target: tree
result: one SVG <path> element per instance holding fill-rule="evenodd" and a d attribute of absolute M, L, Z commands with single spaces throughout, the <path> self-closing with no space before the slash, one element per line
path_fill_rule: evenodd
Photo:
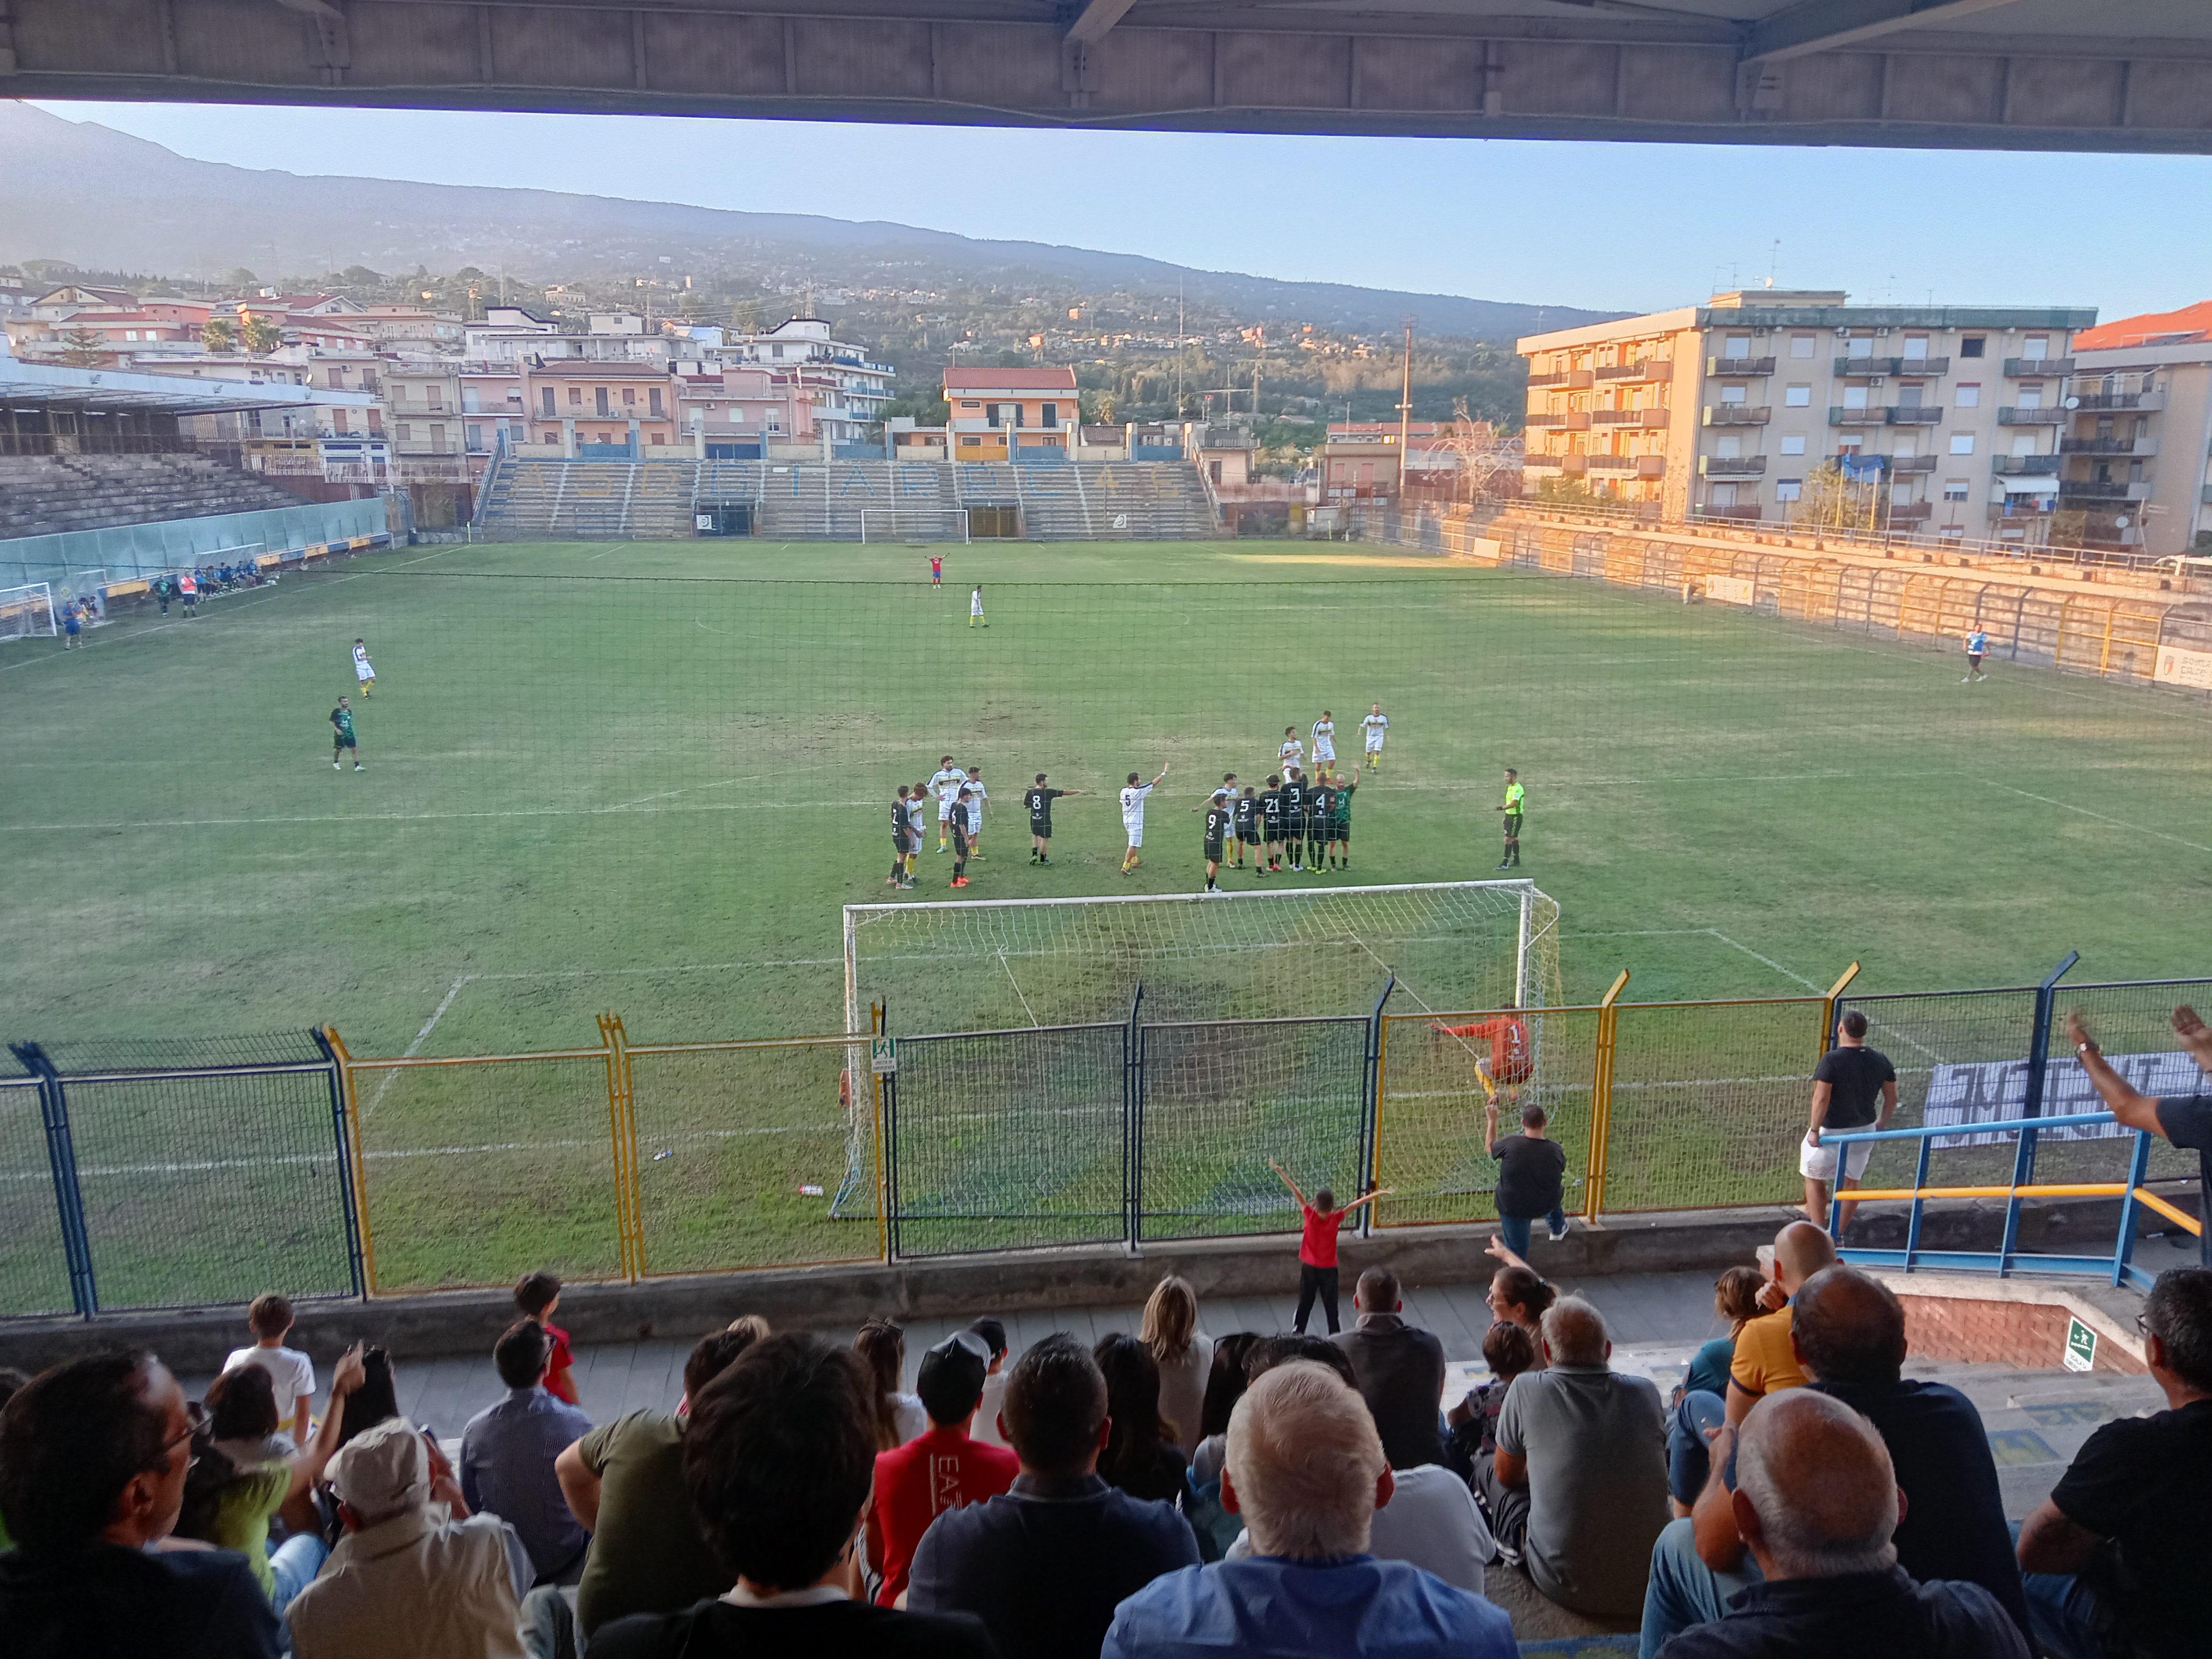
<path fill-rule="evenodd" d="M 258 313 L 248 312 L 242 314 L 240 336 L 245 349 L 252 355 L 265 355 L 276 349 L 282 343 L 281 331 L 273 321 Z"/>
<path fill-rule="evenodd" d="M 1119 424 L 1119 401 L 1115 392 L 1108 391 L 1100 395 L 1097 404 L 1097 413 L 1100 423 L 1108 425 Z"/>
<path fill-rule="evenodd" d="M 232 321 L 219 314 L 211 314 L 204 325 L 201 335 L 203 348 L 211 353 L 227 353 L 234 349 L 236 345 L 236 332 Z"/>
<path fill-rule="evenodd" d="M 252 271 L 241 266 L 232 270 L 224 280 L 228 286 L 241 292 L 257 287 L 259 280 Z"/>
<path fill-rule="evenodd" d="M 64 349 L 63 354 L 64 362 L 71 367 L 89 368 L 98 365 L 105 346 L 102 336 L 81 325 L 68 331 L 63 337 Z"/>
<path fill-rule="evenodd" d="M 1832 462 L 1808 473 L 1802 481 L 1800 497 L 1790 514 L 1791 521 L 1812 528 L 1868 532 L 1875 527 L 1877 485 L 1856 483 L 1845 477 L 1839 466 Z"/>

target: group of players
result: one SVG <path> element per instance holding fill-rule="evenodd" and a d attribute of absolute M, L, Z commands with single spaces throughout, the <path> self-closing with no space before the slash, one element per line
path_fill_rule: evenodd
<path fill-rule="evenodd" d="M 1219 869 L 1251 864 L 1262 878 L 1289 867 L 1294 872 L 1350 869 L 1352 801 L 1365 774 L 1380 769 L 1389 723 L 1377 703 L 1362 723 L 1365 763 L 1346 775 L 1337 772 L 1333 714 L 1327 709 L 1311 728 L 1313 773 L 1306 773 L 1307 746 L 1295 726 L 1288 727 L 1277 758 L 1280 769 L 1267 777 L 1265 788 L 1243 785 L 1232 772 L 1192 811 L 1206 814 L 1203 849 L 1206 867 L 1204 892 L 1218 892 Z M 935 801 L 940 854 L 950 852 L 954 859 L 951 888 L 966 888 L 968 861 L 979 857 L 988 793 L 978 765 L 959 766 L 946 754 L 934 775 L 920 783 L 899 786 L 890 810 L 894 856 L 886 885 L 911 890 L 932 799 Z M 1140 864 L 1147 799 L 1168 776 L 1165 766 L 1149 783 L 1132 771 L 1119 794 L 1127 842 L 1121 873 L 1128 874 Z M 1023 797 L 1031 833 L 1030 864 L 1049 866 L 1053 802 L 1091 792 L 1054 788 L 1041 772 Z"/>

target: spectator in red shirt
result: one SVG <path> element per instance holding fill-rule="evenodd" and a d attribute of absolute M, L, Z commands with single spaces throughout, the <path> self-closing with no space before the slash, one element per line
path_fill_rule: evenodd
<path fill-rule="evenodd" d="M 559 1278 L 547 1271 L 527 1273 L 517 1285 L 514 1297 L 524 1319 L 542 1328 L 550 1341 L 550 1356 L 542 1384 L 550 1395 L 573 1407 L 580 1404 L 573 1376 L 573 1352 L 568 1332 L 550 1323 L 551 1315 L 557 1310 L 562 1288 Z"/>
<path fill-rule="evenodd" d="M 926 1352 L 920 1364 L 916 1390 L 930 1419 L 930 1426 L 921 1436 L 877 1455 L 867 1528 L 870 1554 L 880 1566 L 883 1579 L 876 1601 L 892 1607 L 905 1590 L 914 1553 L 938 1515 L 1006 1493 L 1020 1469 L 1014 1452 L 971 1439 L 970 1429 L 990 1360 L 984 1340 L 972 1331 L 958 1331 Z"/>
<path fill-rule="evenodd" d="M 1271 1160 L 1270 1166 L 1292 1193 L 1301 1209 L 1302 1231 L 1299 1257 L 1301 1267 L 1299 1297 L 1293 1328 L 1303 1335 L 1318 1293 L 1332 1337 L 1340 1332 L 1339 1298 L 1338 1231 L 1346 1218 L 1394 1189 L 1376 1188 L 1340 1209 L 1334 1207 L 1332 1189 L 1322 1186 L 1310 1202 L 1279 1163 Z"/>

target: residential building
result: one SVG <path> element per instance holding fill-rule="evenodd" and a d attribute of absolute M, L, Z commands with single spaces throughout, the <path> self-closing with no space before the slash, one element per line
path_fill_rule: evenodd
<path fill-rule="evenodd" d="M 501 446 L 502 436 L 509 451 L 529 441 L 530 428 L 524 400 L 524 369 L 519 363 L 463 361 L 455 366 L 460 384 L 464 449 L 479 471 Z"/>
<path fill-rule="evenodd" d="M 558 446 L 557 453 L 572 458 L 610 458 L 624 453 L 631 459 L 653 459 L 654 450 L 669 456 L 678 439 L 676 411 L 677 378 L 664 368 L 644 362 L 546 361 L 529 362 L 523 369 L 523 396 L 534 446 Z"/>
<path fill-rule="evenodd" d="M 424 307 L 380 305 L 358 307 L 352 319 L 386 348 L 423 347 L 442 352 L 458 352 L 463 348 L 465 323 L 460 316 L 434 312 Z"/>
<path fill-rule="evenodd" d="M 673 367 L 680 434 L 705 459 L 766 459 L 769 445 L 817 441 L 811 406 L 792 376 L 751 366 L 724 362 L 710 358 L 679 358 Z"/>
<path fill-rule="evenodd" d="M 463 427 L 464 406 L 459 362 L 456 360 L 410 359 L 387 362 L 383 365 L 384 428 L 403 477 L 410 482 L 460 483 L 468 477 Z"/>
<path fill-rule="evenodd" d="M 955 460 L 1005 460 L 1011 448 L 1066 450 L 1079 417 L 1075 373 L 1071 367 L 948 368 L 943 372 L 944 395 L 951 412 L 949 422 Z"/>
<path fill-rule="evenodd" d="M 859 443 L 867 437 L 867 428 L 881 422 L 883 407 L 891 399 L 896 371 L 890 366 L 870 361 L 864 346 L 836 339 L 830 321 L 810 317 L 789 319 L 775 328 L 757 332 L 723 331 L 720 345 L 704 348 L 705 355 L 729 364 L 762 367 L 790 374 L 812 404 L 812 422 L 834 443 Z M 680 340 L 678 349 L 688 355 L 692 346 Z M 700 332 L 676 326 L 679 336 Z"/>
<path fill-rule="evenodd" d="M 2212 477 L 2206 459 L 2212 451 L 2212 301 L 2177 312 L 2142 315 L 2100 325 L 2075 335 L 2060 436 L 2059 511 L 2082 516 L 2061 522 L 2062 533 L 2078 533 L 2083 544 L 2166 557 L 2197 550 L 2212 537 Z"/>
<path fill-rule="evenodd" d="M 1854 476 L 1865 473 L 1875 522 L 1891 532 L 1956 540 L 2045 541 L 2057 495 L 2059 404 L 2073 333 L 2095 322 L 2093 309 L 1851 306 L 1842 291 L 1754 289 L 1715 295 L 1707 304 L 1522 338 L 1516 348 L 1530 362 L 1523 489 L 1534 495 L 1569 487 L 1663 517 L 1790 521 L 1810 473 L 1848 460 Z"/>
<path fill-rule="evenodd" d="M 1401 466 L 1400 422 L 1331 422 L 1326 430 L 1322 465 L 1322 499 L 1324 503 L 1395 499 L 1399 492 L 1401 472 L 1417 471 L 1419 465 Z M 1445 429 L 1436 422 L 1407 423 L 1402 434 L 1407 448 L 1427 448 L 1439 442 Z"/>
<path fill-rule="evenodd" d="M 56 320 L 81 309 L 94 308 L 120 310 L 137 308 L 140 296 L 126 289 L 76 284 L 64 284 L 42 293 L 29 302 L 32 314 Z"/>

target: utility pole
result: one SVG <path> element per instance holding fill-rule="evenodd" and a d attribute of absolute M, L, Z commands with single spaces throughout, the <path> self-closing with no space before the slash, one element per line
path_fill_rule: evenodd
<path fill-rule="evenodd" d="M 1184 292 L 1184 279 L 1178 276 L 1178 335 L 1176 349 L 1176 386 L 1174 419 L 1182 420 L 1183 394 L 1182 376 L 1183 359 L 1186 349 L 1184 337 L 1186 330 Z"/>
<path fill-rule="evenodd" d="M 1402 367 L 1401 398 L 1399 407 L 1401 422 L 1398 462 L 1399 474 L 1398 497 L 1402 505 L 1408 480 L 1408 446 L 1410 422 L 1410 369 L 1413 334 L 1412 322 L 1409 318 L 1404 325 L 1404 356 Z"/>

